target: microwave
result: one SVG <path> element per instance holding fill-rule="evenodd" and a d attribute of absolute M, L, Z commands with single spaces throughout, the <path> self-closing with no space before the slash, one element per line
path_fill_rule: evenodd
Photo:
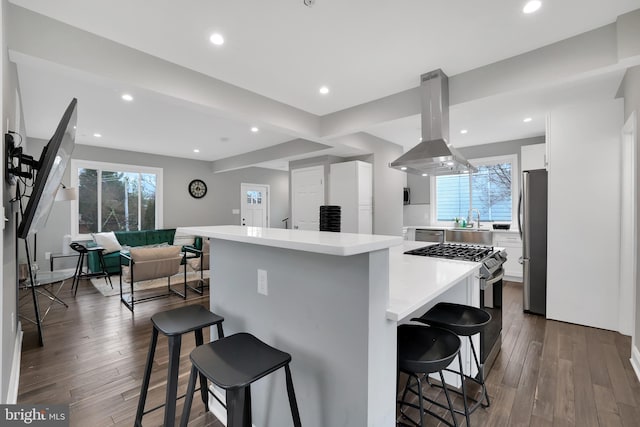
<path fill-rule="evenodd" d="M 406 205 L 410 204 L 410 188 L 406 187 L 405 186 L 403 193 L 403 201 L 404 205 Z"/>

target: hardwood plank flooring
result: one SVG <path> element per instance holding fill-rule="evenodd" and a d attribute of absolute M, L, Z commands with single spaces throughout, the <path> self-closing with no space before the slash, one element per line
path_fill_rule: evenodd
<path fill-rule="evenodd" d="M 521 284 L 505 282 L 503 296 L 503 345 L 487 381 L 492 404 L 490 408 L 480 408 L 470 417 L 473 426 L 640 426 L 640 385 L 630 364 L 630 338 L 614 332 L 546 320 L 542 317 L 522 313 Z M 157 312 L 189 304 L 201 304 L 208 308 L 208 297 L 189 293 L 187 301 L 173 297 L 138 304 L 133 314 L 122 305 L 117 297 L 103 297 L 87 282 L 83 282 L 75 299 L 69 292 L 70 284 L 66 284 L 60 295 L 70 307 L 54 306 L 45 321 L 44 330 L 45 347 L 38 347 L 35 326 L 23 321 L 24 335 L 18 403 L 69 404 L 71 426 L 129 426 L 133 425 L 151 332 L 150 316 Z M 146 407 L 158 406 L 164 399 L 168 359 L 166 338 L 161 336 L 158 343 Z M 223 426 L 211 413 L 205 413 L 203 403 L 195 397 L 189 426 L 218 427 Z M 189 365 L 188 355 L 196 343 L 191 334 L 183 338 L 180 362 L 179 395 L 186 390 Z M 159 410 L 144 416 L 144 426 L 162 426 L 163 410 Z M 433 398 L 444 399 L 442 391 L 425 385 L 425 393 Z M 428 415 L 425 422 L 429 426 L 443 425 Z M 182 413 L 182 400 L 177 403 L 177 416 Z M 456 396 L 453 401 L 459 406 L 462 400 Z M 439 415 L 446 412 L 438 408 Z"/>

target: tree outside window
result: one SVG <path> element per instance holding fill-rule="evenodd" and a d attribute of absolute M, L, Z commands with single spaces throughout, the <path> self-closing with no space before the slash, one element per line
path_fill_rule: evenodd
<path fill-rule="evenodd" d="M 106 231 L 126 231 L 156 228 L 156 204 L 157 178 L 155 174 L 147 173 L 113 171 L 85 168 L 78 168 L 78 233 L 85 234 Z"/>
<path fill-rule="evenodd" d="M 477 209 L 480 213 L 481 222 L 488 222 L 503 221 L 508 222 L 512 220 L 512 179 L 513 173 L 511 161 L 491 164 L 481 164 L 477 166 L 477 171 L 471 175 L 472 207 L 469 206 L 469 174 L 463 174 L 440 176 L 436 177 L 436 189 L 437 221 L 447 222 L 452 221 L 456 218 L 467 218 L 470 209 Z"/>

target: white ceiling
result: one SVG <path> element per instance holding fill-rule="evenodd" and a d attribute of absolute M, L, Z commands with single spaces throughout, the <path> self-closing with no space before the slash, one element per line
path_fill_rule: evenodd
<path fill-rule="evenodd" d="M 638 0 L 544 0 L 540 12 L 529 16 L 521 13 L 524 0 L 494 0 L 486 3 L 461 0 L 338 1 L 318 0 L 312 8 L 304 7 L 302 0 L 214 0 L 171 1 L 117 0 L 90 2 L 83 0 L 11 0 L 15 4 L 215 78 L 320 116 L 418 86 L 421 73 L 439 68 L 451 76 L 559 41 L 615 21 L 617 16 L 638 8 Z M 251 121 L 228 117 L 188 102 L 41 61 L 21 61 L 18 69 L 28 136 L 49 138 L 71 94 L 82 100 L 79 112 L 79 143 L 212 161 L 295 139 L 279 130 L 262 128 L 258 134 L 250 133 Z M 555 106 L 579 100 L 613 96 L 622 75 L 618 72 L 563 86 L 494 97 L 451 107 L 451 135 L 453 145 L 462 146 L 522 138 L 544 134 L 544 114 Z M 418 115 L 360 130 L 408 147 L 417 143 L 420 133 Z M 214 47 L 207 39 L 214 30 L 225 35 L 226 44 Z M 126 91 L 136 97 L 133 103 L 124 103 L 119 96 Z M 325 83 L 332 89 L 328 96 L 320 96 L 317 89 Z M 523 126 L 522 117 L 530 116 L 535 120 Z M 283 163 L 272 162 L 263 164 L 281 168 Z M 461 127 L 469 130 L 468 135 L 459 135 Z M 92 137 L 94 131 L 104 135 L 99 139 Z"/>
<path fill-rule="evenodd" d="M 251 131 L 252 124 L 225 117 L 221 117 L 187 102 L 141 89 L 124 86 L 119 82 L 39 61 L 17 63 L 25 118 L 25 126 L 30 137 L 49 139 L 72 96 L 79 100 L 76 143 L 119 149 L 211 161 L 255 150 L 287 141 L 292 137 L 262 128 L 256 134 Z M 124 102 L 120 96 L 126 92 L 135 97 L 132 102 Z M 102 134 L 101 138 L 93 137 L 94 133 Z M 200 153 L 194 153 L 193 149 L 199 149 Z"/>

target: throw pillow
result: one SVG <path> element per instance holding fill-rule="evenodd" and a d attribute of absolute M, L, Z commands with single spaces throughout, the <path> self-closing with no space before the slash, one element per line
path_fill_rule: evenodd
<path fill-rule="evenodd" d="M 122 248 L 114 233 L 115 232 L 106 232 L 102 233 L 93 233 L 92 235 L 93 239 L 97 245 L 104 248 L 104 254 L 108 253 L 120 251 Z"/>
<path fill-rule="evenodd" d="M 193 246 L 195 242 L 195 236 L 193 235 L 189 235 L 180 233 L 176 233 L 174 237 L 173 244 L 173 245 L 178 246 Z"/>

